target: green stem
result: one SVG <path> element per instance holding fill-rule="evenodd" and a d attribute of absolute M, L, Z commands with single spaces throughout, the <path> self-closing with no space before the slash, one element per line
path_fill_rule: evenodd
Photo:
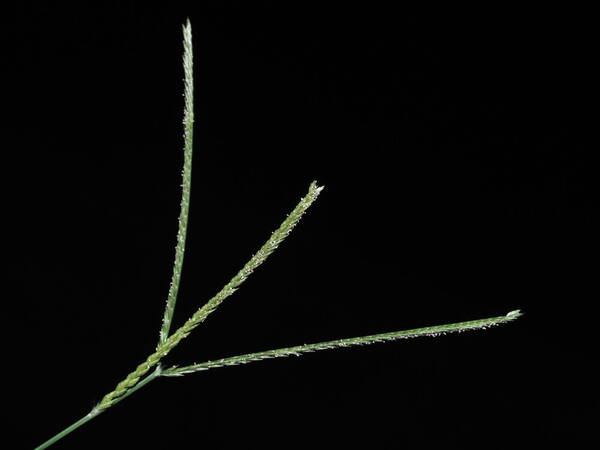
<path fill-rule="evenodd" d="M 35 450 L 39 450 L 44 449 L 50 446 L 67 435 L 87 422 L 96 416 L 98 414 L 94 414 L 91 412 L 76 422 L 59 433 L 36 448 Z"/>
<path fill-rule="evenodd" d="M 49 447 L 78 428 L 99 415 L 104 410 L 99 410 L 94 408 L 91 412 L 45 442 L 34 449 L 37 450 L 41 450 Z M 151 374 L 141 381 L 122 396 L 114 401 L 113 405 L 121 401 L 133 393 L 153 380 L 160 376 L 161 372 L 160 367 Z"/>

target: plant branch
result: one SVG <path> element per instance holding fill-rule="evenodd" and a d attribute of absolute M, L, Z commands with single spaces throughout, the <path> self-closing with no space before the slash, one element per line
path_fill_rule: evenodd
<path fill-rule="evenodd" d="M 184 41 L 184 50 L 183 61 L 185 81 L 184 97 L 185 101 L 184 114 L 184 163 L 182 177 L 182 194 L 175 258 L 172 277 L 162 323 L 158 346 L 165 343 L 168 337 L 173 316 L 180 282 L 184 256 L 189 212 L 191 184 L 192 165 L 194 112 L 193 97 L 193 58 L 191 25 L 188 19 L 183 29 Z"/>
<path fill-rule="evenodd" d="M 299 356 L 304 353 L 349 346 L 364 345 L 381 342 L 425 336 L 435 336 L 450 333 L 481 329 L 511 321 L 522 315 L 519 310 L 510 311 L 507 315 L 483 319 L 421 328 L 373 335 L 329 341 L 313 344 L 306 344 L 293 347 L 276 349 L 215 360 L 183 367 L 172 367 L 162 371 L 161 376 L 180 376 L 191 373 L 208 370 L 213 368 L 236 365 L 273 358 L 292 356 Z"/>

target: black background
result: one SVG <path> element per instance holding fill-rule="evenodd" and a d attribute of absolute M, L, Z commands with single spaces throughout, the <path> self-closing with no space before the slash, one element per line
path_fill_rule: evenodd
<path fill-rule="evenodd" d="M 598 298 L 592 262 L 597 260 L 591 182 L 598 169 L 590 162 L 598 144 L 592 137 L 594 101 L 591 67 L 596 57 L 588 11 L 454 8 L 417 11 L 367 3 L 359 7 L 311 2 L 194 2 L 158 7 L 116 0 L 97 6 L 25 2 L 4 14 L 5 122 L 4 180 L 8 180 L 5 205 L 10 268 L 6 302 L 17 307 L 4 321 L 17 328 L 4 337 L 19 354 L 4 361 L 11 380 L 4 388 L 19 397 L 6 405 L 17 447 L 32 448 L 87 412 L 154 349 L 169 283 L 177 223 L 182 155 L 182 110 L 181 25 L 191 17 L 195 56 L 196 117 L 192 201 L 186 261 L 174 326 L 179 326 L 248 260 L 316 179 L 326 189 L 288 240 L 247 283 L 169 356 L 167 362 L 183 364 L 266 349 L 500 315 L 518 307 L 526 313 L 518 322 L 481 332 L 397 342 L 257 363 L 155 382 L 61 441 L 55 448 L 228 448 L 244 446 L 402 448 L 408 445 L 501 448 L 516 444 L 587 443 L 597 440 L 598 398 L 593 309 Z"/>

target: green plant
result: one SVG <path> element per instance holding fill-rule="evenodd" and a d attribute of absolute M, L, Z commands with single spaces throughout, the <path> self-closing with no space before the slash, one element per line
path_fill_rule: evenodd
<path fill-rule="evenodd" d="M 233 294 L 255 269 L 260 266 L 288 235 L 304 214 L 318 197 L 323 188 L 312 182 L 307 193 L 279 227 L 244 267 L 212 298 L 203 306 L 182 326 L 170 335 L 170 329 L 176 302 L 184 256 L 190 198 L 194 117 L 193 108 L 193 92 L 192 41 L 191 26 L 188 20 L 183 29 L 184 41 L 184 52 L 183 61 L 185 76 L 184 144 L 184 164 L 181 206 L 175 258 L 173 273 L 156 350 L 109 393 L 85 416 L 41 445 L 36 449 L 45 449 L 71 432 L 152 381 L 160 377 L 175 377 L 219 367 L 243 364 L 264 359 L 281 357 L 328 349 L 424 336 L 435 336 L 446 333 L 480 329 L 514 320 L 522 314 L 517 310 L 501 316 L 464 322 L 344 339 L 265 351 L 237 356 L 180 367 L 163 368 L 160 363 L 163 358 L 228 297 Z"/>

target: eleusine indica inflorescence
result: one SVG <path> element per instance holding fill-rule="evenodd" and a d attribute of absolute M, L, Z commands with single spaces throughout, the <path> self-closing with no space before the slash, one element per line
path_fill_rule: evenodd
<path fill-rule="evenodd" d="M 170 328 L 176 303 L 184 257 L 190 201 L 192 166 L 194 112 L 193 95 L 193 58 L 191 25 L 189 19 L 183 27 L 184 104 L 184 161 L 181 206 L 172 277 L 156 350 L 150 355 L 129 374 L 86 415 L 36 448 L 45 449 L 71 432 L 155 379 L 162 377 L 176 377 L 220 367 L 244 364 L 265 359 L 299 355 L 309 352 L 411 338 L 422 336 L 437 336 L 442 334 L 482 329 L 512 321 L 521 315 L 520 311 L 516 310 L 500 316 L 463 322 L 330 341 L 264 351 L 214 360 L 180 367 L 176 366 L 165 368 L 161 366 L 162 359 L 212 313 L 223 301 L 234 293 L 240 286 L 275 250 L 284 240 L 319 196 L 323 188 L 312 181 L 306 194 L 267 241 L 222 289 L 188 319 L 182 326 L 170 334 Z"/>

